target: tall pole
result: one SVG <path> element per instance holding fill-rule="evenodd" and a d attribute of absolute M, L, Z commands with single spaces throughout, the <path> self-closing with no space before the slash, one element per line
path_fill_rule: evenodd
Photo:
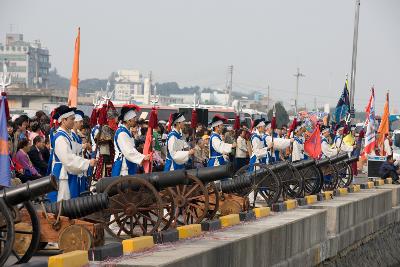
<path fill-rule="evenodd" d="M 354 100 L 355 88 L 356 68 L 357 51 L 358 35 L 359 16 L 360 4 L 360 0 L 356 0 L 355 19 L 354 25 L 353 44 L 352 62 L 351 71 L 351 75 L 350 96 L 350 106 L 351 108 L 350 113 L 352 118 L 354 118 Z"/>
<path fill-rule="evenodd" d="M 268 84 L 267 91 L 267 112 L 269 110 L 270 106 L 270 87 Z"/>
<path fill-rule="evenodd" d="M 228 79 L 227 83 L 228 99 L 228 106 L 231 107 L 232 103 L 232 87 L 233 71 L 233 65 L 229 65 L 231 66 L 228 66 Z"/>
<path fill-rule="evenodd" d="M 298 67 L 297 69 L 297 73 L 293 75 L 296 77 L 296 91 L 295 108 L 295 112 L 297 116 L 298 110 L 298 103 L 299 87 L 299 79 L 300 77 L 304 77 L 306 76 L 302 73 L 300 73 L 300 69 Z"/>

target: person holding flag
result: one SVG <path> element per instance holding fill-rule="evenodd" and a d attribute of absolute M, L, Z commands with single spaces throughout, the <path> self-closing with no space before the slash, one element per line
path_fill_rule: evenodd
<path fill-rule="evenodd" d="M 342 123 L 338 126 L 335 138 L 334 139 L 334 144 L 339 153 L 341 151 L 351 153 L 353 150 L 354 146 L 351 146 L 347 144 L 343 141 L 344 133 L 344 132 L 346 125 Z"/>
<path fill-rule="evenodd" d="M 82 140 L 78 132 L 82 129 L 83 125 L 83 121 L 84 115 L 83 111 L 79 110 L 75 110 L 75 117 L 73 129 L 71 130 L 71 134 L 74 146 L 74 151 L 77 156 L 83 157 L 83 151 Z M 87 173 L 85 172 L 80 173 L 82 174 L 78 174 L 78 194 L 79 196 L 82 192 L 86 192 L 88 189 Z"/>
<path fill-rule="evenodd" d="M 142 165 L 144 161 L 148 161 L 150 158 L 150 154 L 144 155 L 137 151 L 134 140 L 129 129 L 132 127 L 136 126 L 136 118 L 137 114 L 136 111 L 140 111 L 140 109 L 137 105 L 132 104 L 128 105 L 125 105 L 122 107 L 120 116 L 118 117 L 120 124 L 114 135 L 115 159 L 112 169 L 112 177 L 119 176 L 133 175 L 137 173 L 138 165 Z"/>
<path fill-rule="evenodd" d="M 74 148 L 74 142 L 71 135 L 71 131 L 74 127 L 75 109 L 64 105 L 62 105 L 56 109 L 53 118 L 57 120 L 59 127 L 53 138 L 54 145 L 51 157 L 52 159 L 51 174 L 55 176 L 59 181 L 59 189 L 48 194 L 50 201 L 53 202 L 79 197 L 78 182 L 77 175 L 88 170 L 89 166 L 93 167 L 96 163 L 96 159 L 88 160 L 76 155 Z"/>
<path fill-rule="evenodd" d="M 167 137 L 166 143 L 167 151 L 167 155 L 165 164 L 164 171 L 176 170 L 185 168 L 185 163 L 187 163 L 192 155 L 196 152 L 194 149 L 187 150 L 190 146 L 183 139 L 182 135 L 182 131 L 184 127 L 185 118 L 183 114 L 178 112 L 171 114 L 169 120 L 168 125 L 170 131 Z"/>
<path fill-rule="evenodd" d="M 330 127 L 328 126 L 323 125 L 320 127 L 321 135 L 321 144 L 322 158 L 326 158 L 327 157 L 329 158 L 337 155 L 338 153 L 338 151 L 336 147 L 331 147 L 331 145 L 329 141 L 330 133 Z"/>
<path fill-rule="evenodd" d="M 208 167 L 224 165 L 227 163 L 227 159 L 224 156 L 232 152 L 232 148 L 236 148 L 236 142 L 229 144 L 222 141 L 221 135 L 223 131 L 224 127 L 224 123 L 228 121 L 226 118 L 218 114 L 216 114 L 212 119 L 210 125 L 213 131 L 210 137 L 209 146 L 210 151 L 210 155 L 209 160 L 207 165 Z"/>

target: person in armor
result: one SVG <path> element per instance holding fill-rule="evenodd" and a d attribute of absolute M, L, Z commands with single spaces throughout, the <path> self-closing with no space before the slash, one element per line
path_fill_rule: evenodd
<path fill-rule="evenodd" d="M 140 111 L 140 108 L 136 105 L 132 104 L 130 105 L 125 105 L 122 107 L 120 116 L 118 117 L 120 124 L 114 136 L 115 160 L 112 169 L 112 176 L 118 176 L 133 175 L 137 173 L 138 169 L 138 165 L 142 165 L 143 161 L 146 161 L 150 159 L 150 155 L 144 155 L 137 151 L 134 140 L 129 129 L 136 125 L 136 118 L 137 114 L 136 111 Z"/>
<path fill-rule="evenodd" d="M 98 147 L 98 162 L 96 166 L 94 177 L 95 180 L 98 180 L 104 177 L 110 177 L 115 156 L 114 140 L 114 134 L 118 127 L 117 125 L 118 121 L 118 114 L 114 106 L 109 104 L 105 107 L 106 111 L 106 122 L 99 128 L 99 132 L 96 138 L 96 144 Z"/>
<path fill-rule="evenodd" d="M 170 115 L 169 124 L 172 128 L 170 132 L 167 137 L 166 145 L 167 149 L 167 155 L 164 168 L 164 171 L 176 170 L 185 168 L 185 164 L 190 160 L 190 156 L 194 154 L 195 150 L 193 149 L 188 150 L 189 146 L 184 140 L 182 135 L 182 131 L 184 127 L 185 117 L 184 119 L 183 113 L 174 113 Z"/>
<path fill-rule="evenodd" d="M 225 165 L 227 162 L 227 155 L 232 152 L 232 148 L 236 148 L 236 143 L 230 144 L 223 142 L 221 137 L 224 127 L 224 123 L 228 121 L 226 118 L 218 114 L 216 114 L 213 118 L 210 125 L 213 131 L 210 137 L 209 143 L 210 155 L 208 163 L 208 167 L 214 166 Z"/>
<path fill-rule="evenodd" d="M 320 129 L 321 129 L 321 145 L 322 157 L 332 157 L 336 155 L 337 155 L 338 151 L 336 147 L 334 147 L 332 148 L 329 141 L 330 133 L 330 127 L 328 126 L 322 125 Z"/>
<path fill-rule="evenodd" d="M 59 127 L 53 138 L 54 145 L 51 156 L 52 160 L 51 174 L 57 178 L 59 185 L 59 189 L 48 194 L 48 196 L 51 202 L 70 199 L 71 198 L 75 198 L 79 196 L 78 175 L 88 170 L 89 166 L 93 167 L 96 163 L 95 159 L 88 160 L 76 155 L 74 148 L 74 142 L 70 131 L 74 128 L 75 108 L 69 108 L 68 106 L 62 105 L 56 109 L 53 118 L 57 120 Z"/>

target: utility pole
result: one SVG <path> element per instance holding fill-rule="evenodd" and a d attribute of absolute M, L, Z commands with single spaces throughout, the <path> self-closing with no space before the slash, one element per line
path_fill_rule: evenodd
<path fill-rule="evenodd" d="M 299 68 L 297 68 L 297 73 L 293 75 L 296 77 L 296 90 L 295 107 L 295 112 L 297 116 L 298 110 L 298 104 L 299 88 L 299 79 L 300 77 L 304 77 L 306 76 L 302 73 L 301 73 Z"/>
<path fill-rule="evenodd" d="M 357 52 L 358 34 L 359 17 L 360 7 L 360 0 L 356 0 L 355 19 L 354 25 L 353 44 L 352 62 L 351 73 L 350 97 L 350 113 L 352 118 L 354 118 L 354 111 L 355 113 L 354 106 L 354 101 L 355 87 L 356 67 Z"/>
<path fill-rule="evenodd" d="M 268 85 L 267 90 L 267 112 L 269 110 L 270 106 L 270 85 Z"/>
<path fill-rule="evenodd" d="M 230 107 L 232 104 L 232 88 L 233 70 L 233 65 L 229 65 L 231 66 L 228 66 L 228 75 L 227 79 L 226 90 L 228 94 L 228 106 Z"/>

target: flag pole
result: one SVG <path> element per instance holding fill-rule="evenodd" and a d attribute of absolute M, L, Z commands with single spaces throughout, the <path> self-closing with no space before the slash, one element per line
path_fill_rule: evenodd
<path fill-rule="evenodd" d="M 355 19 L 354 25 L 353 44 L 352 60 L 351 73 L 350 97 L 350 113 L 353 120 L 355 116 L 354 101 L 355 87 L 356 69 L 357 50 L 358 36 L 359 17 L 360 7 L 360 0 L 356 0 Z"/>

